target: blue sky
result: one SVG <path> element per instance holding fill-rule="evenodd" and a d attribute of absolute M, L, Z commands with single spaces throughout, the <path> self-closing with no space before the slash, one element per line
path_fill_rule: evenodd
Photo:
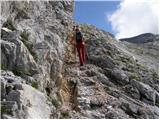
<path fill-rule="evenodd" d="M 158 0 L 107 0 L 94 0 L 90 1 L 80 0 L 75 0 L 74 20 L 80 23 L 86 23 L 94 25 L 97 27 L 102 29 L 115 35 L 116 38 L 123 38 L 136 36 L 145 33 L 151 33 L 158 34 L 159 32 L 159 18 L 158 20 L 159 12 Z"/>
<path fill-rule="evenodd" d="M 115 34 L 113 30 L 112 29 L 111 23 L 107 21 L 106 15 L 107 13 L 111 13 L 115 11 L 116 10 L 118 5 L 119 5 L 120 1 L 76 1 L 75 4 L 74 17 L 75 21 L 82 23 L 85 23 L 92 24 L 104 30 L 113 33 L 111 34 Z"/>

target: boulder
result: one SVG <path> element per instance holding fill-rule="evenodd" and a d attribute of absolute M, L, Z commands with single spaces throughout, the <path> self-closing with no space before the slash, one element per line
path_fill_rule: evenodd
<path fill-rule="evenodd" d="M 115 66 L 115 64 L 111 58 L 102 56 L 97 56 L 91 55 L 93 56 L 89 56 L 89 62 L 90 62 L 95 65 L 96 65 L 102 68 L 114 68 Z"/>
<path fill-rule="evenodd" d="M 123 85 L 125 85 L 129 83 L 129 79 L 128 76 L 121 70 L 116 68 L 112 70 L 111 73 L 111 79 L 116 80 L 117 83 Z"/>
<path fill-rule="evenodd" d="M 140 93 L 142 101 L 143 101 L 149 104 L 154 105 L 155 105 L 156 94 L 155 96 L 155 93 L 157 92 L 148 85 L 136 80 L 131 80 L 130 83 L 133 87 L 137 88 Z"/>
<path fill-rule="evenodd" d="M 26 107 L 26 114 L 27 114 L 26 118 L 30 119 L 37 118 L 45 119 L 46 118 L 50 118 L 52 114 L 52 109 L 53 111 L 52 104 L 47 100 L 47 96 L 46 96 L 42 93 L 34 88 L 28 85 L 24 85 L 26 84 L 22 85 L 23 88 L 24 89 L 20 91 L 20 96 L 21 104 Z"/>

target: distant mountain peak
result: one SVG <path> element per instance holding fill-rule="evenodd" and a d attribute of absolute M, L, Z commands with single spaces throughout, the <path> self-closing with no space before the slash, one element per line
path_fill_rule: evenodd
<path fill-rule="evenodd" d="M 141 34 L 139 35 L 134 37 L 126 38 L 118 39 L 121 41 L 125 41 L 133 43 L 145 43 L 149 42 L 158 41 L 159 37 L 159 35 L 157 35 L 150 33 L 143 33 L 145 34 Z"/>

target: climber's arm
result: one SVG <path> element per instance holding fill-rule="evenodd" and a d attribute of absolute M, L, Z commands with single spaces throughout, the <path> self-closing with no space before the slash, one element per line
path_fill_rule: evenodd
<path fill-rule="evenodd" d="M 82 40 L 85 45 L 85 40 L 83 36 Z"/>
<path fill-rule="evenodd" d="M 72 35 L 70 43 L 73 45 L 75 45 L 75 37 L 73 36 Z"/>

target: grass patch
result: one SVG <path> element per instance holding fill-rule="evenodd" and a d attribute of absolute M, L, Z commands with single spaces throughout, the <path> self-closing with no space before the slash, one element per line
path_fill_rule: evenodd
<path fill-rule="evenodd" d="M 24 74 L 23 70 L 19 69 L 21 68 L 15 67 L 12 69 L 12 71 L 14 74 L 15 75 L 19 76 L 23 76 Z"/>
<path fill-rule="evenodd" d="M 104 86 L 104 89 L 106 93 L 111 94 L 112 93 L 112 89 L 110 87 L 106 86 Z"/>
<path fill-rule="evenodd" d="M 112 52 L 108 50 L 107 53 L 107 55 L 111 56 L 113 59 L 113 53 Z"/>
<path fill-rule="evenodd" d="M 126 66 L 122 68 L 122 70 L 128 71 L 133 73 L 134 71 L 135 73 L 136 69 L 134 65 L 135 64 L 126 64 Z"/>
<path fill-rule="evenodd" d="M 8 114 L 12 115 L 12 110 L 6 108 L 8 107 L 4 106 L 1 106 L 1 114 Z"/>
<path fill-rule="evenodd" d="M 7 70 L 7 66 L 3 64 L 1 64 L 1 70 Z"/>
<path fill-rule="evenodd" d="M 21 65 L 21 67 L 19 66 L 20 67 L 15 66 L 12 68 L 12 73 L 13 71 L 14 75 L 24 77 L 26 75 L 31 76 L 29 75 L 31 74 L 26 71 L 24 69 Z"/>
<path fill-rule="evenodd" d="M 53 107 L 54 105 L 57 109 L 59 106 L 59 102 L 55 99 L 53 99 L 52 101 Z"/>
<path fill-rule="evenodd" d="M 38 59 L 38 57 L 36 53 L 32 50 L 31 52 L 30 50 L 30 52 L 36 62 Z"/>
<path fill-rule="evenodd" d="M 63 112 L 62 111 L 60 119 L 65 119 L 69 118 L 69 112 L 67 111 Z"/>
<path fill-rule="evenodd" d="M 7 28 L 13 31 L 16 30 L 16 29 L 13 24 L 12 20 L 8 19 L 7 20 L 2 26 L 3 27 Z"/>
<path fill-rule="evenodd" d="M 68 83 L 70 87 L 71 85 L 71 87 L 76 85 L 77 83 L 73 80 L 69 80 Z"/>
<path fill-rule="evenodd" d="M 111 91 L 110 87 L 106 86 L 104 86 L 104 89 L 107 93 L 107 91 Z"/>
<path fill-rule="evenodd" d="M 145 69 L 144 65 L 140 64 L 136 64 L 139 70 L 140 69 Z"/>
<path fill-rule="evenodd" d="M 135 79 L 136 80 L 140 80 L 141 79 L 138 75 L 134 73 L 135 74 L 133 74 L 130 76 L 129 77 L 130 80 Z"/>
<path fill-rule="evenodd" d="M 31 86 L 35 88 L 36 89 L 38 89 L 39 85 L 38 87 L 38 82 L 36 81 L 32 81 Z"/>
<path fill-rule="evenodd" d="M 154 70 L 152 73 L 152 78 L 154 79 L 158 79 L 159 76 L 158 75 Z"/>
<path fill-rule="evenodd" d="M 121 61 L 125 63 L 129 63 L 129 59 L 122 57 L 121 56 Z"/>
<path fill-rule="evenodd" d="M 29 35 L 30 35 L 25 29 L 20 35 L 22 39 L 21 38 L 22 42 L 27 42 L 29 39 Z"/>

